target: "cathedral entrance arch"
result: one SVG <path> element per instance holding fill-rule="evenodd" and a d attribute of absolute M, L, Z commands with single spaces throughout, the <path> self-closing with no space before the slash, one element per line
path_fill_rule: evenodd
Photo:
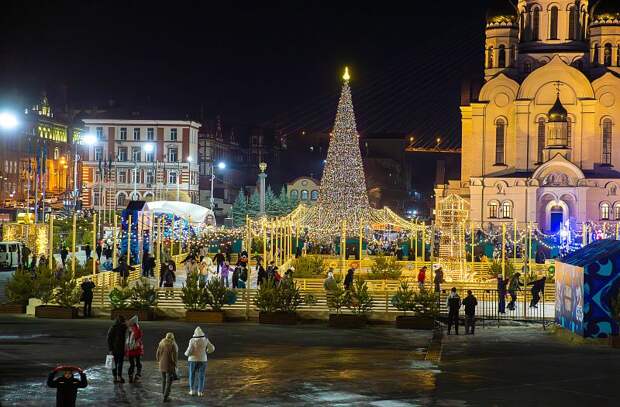
<path fill-rule="evenodd" d="M 560 199 L 555 199 L 547 202 L 544 209 L 544 225 L 542 225 L 545 232 L 552 233 L 557 233 L 560 229 L 562 224 L 569 219 L 569 213 L 570 215 L 569 207 L 567 203 Z"/>

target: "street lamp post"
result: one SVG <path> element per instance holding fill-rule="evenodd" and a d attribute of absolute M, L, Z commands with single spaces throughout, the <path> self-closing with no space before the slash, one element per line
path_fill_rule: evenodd
<path fill-rule="evenodd" d="M 191 165 L 193 158 L 190 156 L 187 157 L 188 165 L 188 186 L 187 190 L 189 199 L 190 197 L 190 202 L 193 203 L 193 201 L 191 195 Z"/>
<path fill-rule="evenodd" d="M 81 158 L 78 153 L 78 148 L 79 140 L 75 140 L 74 159 L 74 168 L 73 191 L 73 207 L 75 212 L 77 209 L 77 203 L 78 197 L 80 190 L 78 183 L 78 162 Z M 93 145 L 97 142 L 96 136 L 91 134 L 85 134 L 82 140 L 84 145 L 89 147 Z"/>
<path fill-rule="evenodd" d="M 261 216 L 265 215 L 265 186 L 267 174 L 265 172 L 267 165 L 265 162 L 260 162 L 259 167 L 260 171 L 259 176 L 260 189 L 259 193 L 260 199 L 259 215 Z"/>
<path fill-rule="evenodd" d="M 211 175 L 210 196 L 210 208 L 213 212 L 214 210 L 214 188 L 215 174 L 214 170 L 215 168 L 212 161 L 211 166 Z M 218 168 L 222 170 L 226 168 L 226 163 L 224 162 L 219 162 L 217 165 Z"/>

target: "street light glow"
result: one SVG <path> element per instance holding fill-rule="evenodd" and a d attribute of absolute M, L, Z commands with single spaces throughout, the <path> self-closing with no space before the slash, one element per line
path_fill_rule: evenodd
<path fill-rule="evenodd" d="M 226 163 L 224 162 L 219 162 L 217 165 L 218 168 L 222 170 L 226 168 Z"/>
<path fill-rule="evenodd" d="M 193 157 L 189 156 L 188 155 L 187 160 L 190 164 L 192 162 L 192 158 Z"/>
<path fill-rule="evenodd" d="M 0 113 L 0 128 L 8 130 L 13 129 L 17 127 L 18 123 L 17 117 L 13 114 L 9 112 L 4 112 Z"/>
<path fill-rule="evenodd" d="M 153 143 L 146 143 L 143 147 L 144 151 L 147 153 L 152 153 L 154 151 L 154 147 Z"/>
<path fill-rule="evenodd" d="M 83 144 L 90 146 L 94 145 L 97 141 L 97 137 L 94 135 L 90 133 L 87 134 L 83 136 Z"/>

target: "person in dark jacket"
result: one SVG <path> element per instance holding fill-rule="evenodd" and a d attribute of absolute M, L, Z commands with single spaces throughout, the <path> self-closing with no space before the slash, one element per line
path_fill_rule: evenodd
<path fill-rule="evenodd" d="M 125 256 L 121 256 L 118 261 L 118 265 L 114 270 L 114 271 L 119 273 L 120 278 L 124 281 L 126 281 L 129 276 L 130 271 L 131 271 L 135 270 L 133 266 L 128 265 L 127 260 Z"/>
<path fill-rule="evenodd" d="M 87 260 L 91 258 L 92 249 L 91 248 L 90 244 L 87 243 L 85 246 L 84 251 L 85 249 L 86 258 Z"/>
<path fill-rule="evenodd" d="M 216 266 L 216 271 L 218 275 L 220 274 L 221 270 L 221 268 L 226 259 L 225 255 L 220 251 L 214 257 L 214 262 Z"/>
<path fill-rule="evenodd" d="M 236 266 L 232 274 L 232 288 L 234 289 L 238 288 L 239 284 L 239 283 L 241 268 L 240 266 Z"/>
<path fill-rule="evenodd" d="M 98 242 L 96 246 L 96 252 L 98 260 L 99 261 L 101 261 L 101 257 L 103 250 L 101 243 L 102 242 Z"/>
<path fill-rule="evenodd" d="M 61 257 L 61 260 L 64 267 L 66 265 L 66 261 L 69 253 L 66 247 L 67 246 L 63 246 L 60 253 Z"/>
<path fill-rule="evenodd" d="M 441 283 L 445 282 L 444 281 L 444 276 L 443 271 L 441 267 L 438 267 L 435 273 L 433 281 L 434 283 L 434 289 L 436 293 L 440 292 L 441 288 L 440 289 Z"/>
<path fill-rule="evenodd" d="M 257 262 L 257 267 L 256 265 L 257 273 L 257 286 L 260 286 L 264 280 L 265 281 L 267 278 L 267 273 L 265 269 L 262 265 L 262 263 L 260 259 Z"/>
<path fill-rule="evenodd" d="M 85 388 L 88 384 L 86 375 L 80 368 L 72 366 L 58 366 L 48 375 L 47 384 L 48 387 L 57 389 L 56 400 L 56 407 L 73 407 L 76 405 L 77 391 L 78 388 Z M 75 378 L 73 372 L 76 371 L 79 373 L 80 379 Z M 64 372 L 62 376 L 56 377 L 56 373 L 60 371 Z"/>
<path fill-rule="evenodd" d="M 508 287 L 508 292 L 511 298 L 511 299 L 507 306 L 508 310 L 515 311 L 515 304 L 517 300 L 517 292 L 523 284 L 520 281 L 520 273 L 516 272 L 509 278 Z"/>
<path fill-rule="evenodd" d="M 118 316 L 113 326 L 109 330 L 107 336 L 108 349 L 114 358 L 114 366 L 112 370 L 114 378 L 114 383 L 126 383 L 122 376 L 123 364 L 125 349 L 125 344 L 127 327 L 125 322 L 125 318 L 122 316 Z"/>
<path fill-rule="evenodd" d="M 171 260 L 167 265 L 165 272 L 161 276 L 160 286 L 166 288 L 165 293 L 165 298 L 172 294 L 171 290 L 173 287 L 176 280 L 175 269 L 174 264 Z"/>
<path fill-rule="evenodd" d="M 537 308 L 537 305 L 541 298 L 540 293 L 544 293 L 544 291 L 546 280 L 546 275 L 540 279 L 527 284 L 532 286 L 531 291 L 532 295 L 532 299 L 530 303 L 530 308 Z"/>
<path fill-rule="evenodd" d="M 477 298 L 473 295 L 471 290 L 467 290 L 467 296 L 463 299 L 462 303 L 465 309 L 465 335 L 469 334 L 473 335 L 475 328 L 475 309 L 477 305 Z"/>
<path fill-rule="evenodd" d="M 90 317 L 92 309 L 93 291 L 95 287 L 95 283 L 90 280 L 90 278 L 86 278 L 84 282 L 81 283 L 82 294 L 81 298 L 84 303 L 84 317 Z"/>
<path fill-rule="evenodd" d="M 345 277 L 344 283 L 343 283 L 345 290 L 349 290 L 353 282 L 355 269 L 356 268 L 353 267 L 349 268 Z"/>
<path fill-rule="evenodd" d="M 501 274 L 498 274 L 497 279 L 498 302 L 498 312 L 501 314 L 505 314 L 506 302 L 506 286 L 508 282 L 508 279 L 504 279 Z"/>
<path fill-rule="evenodd" d="M 452 325 L 454 324 L 456 336 L 458 334 L 459 318 L 459 312 L 461 305 L 461 300 L 457 292 L 455 287 L 453 287 L 450 292 L 447 298 L 446 303 L 448 310 L 448 323 L 447 334 L 450 335 Z"/>

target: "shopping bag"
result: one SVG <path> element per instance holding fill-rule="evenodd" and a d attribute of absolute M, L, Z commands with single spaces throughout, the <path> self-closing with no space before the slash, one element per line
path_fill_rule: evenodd
<path fill-rule="evenodd" d="M 208 340 L 206 350 L 207 354 L 210 354 L 214 352 L 215 350 L 215 346 L 209 341 Z"/>
<path fill-rule="evenodd" d="M 114 364 L 114 356 L 112 355 L 108 355 L 106 356 L 105 367 L 108 369 L 112 369 Z"/>

